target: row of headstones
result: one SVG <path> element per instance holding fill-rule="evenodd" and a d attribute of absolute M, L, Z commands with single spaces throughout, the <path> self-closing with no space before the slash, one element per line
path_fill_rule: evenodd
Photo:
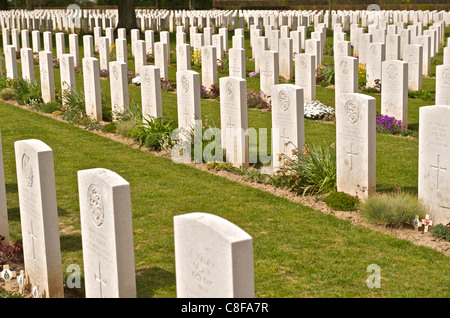
<path fill-rule="evenodd" d="M 196 94 L 197 90 L 199 93 L 199 83 L 198 86 L 193 78 L 198 76 L 197 72 L 193 72 L 192 76 L 180 75 L 181 81 L 177 80 L 177 82 L 181 83 L 183 88 L 187 88 L 186 89 L 187 96 L 183 98 L 181 93 L 178 94 L 179 102 L 178 109 L 179 107 L 179 127 L 184 129 L 189 130 L 194 126 L 195 122 L 195 118 L 200 118 L 200 111 L 199 94 Z M 150 67 L 147 69 L 152 70 L 153 74 L 147 74 L 142 77 L 146 79 L 143 84 L 142 90 L 146 92 L 151 92 L 150 94 L 154 92 L 153 98 L 158 100 L 157 94 L 159 85 L 155 85 L 158 81 L 155 77 L 158 67 Z M 348 69 L 342 67 L 342 71 L 339 69 L 337 69 L 337 76 L 343 76 L 342 83 L 345 83 L 347 79 L 353 79 L 353 84 L 348 87 L 355 87 L 354 83 L 357 82 L 357 71 L 353 71 L 353 76 L 349 76 Z M 125 108 L 126 99 L 125 93 L 127 89 L 126 80 L 121 80 L 122 86 L 110 86 L 115 88 L 111 90 L 122 96 L 122 102 Z M 237 149 L 245 149 L 241 153 L 240 161 L 236 161 L 236 157 L 231 157 L 230 160 L 233 162 L 243 163 L 248 161 L 245 161 L 246 149 L 241 146 L 244 145 L 242 138 L 241 143 Z M 295 131 L 292 137 L 286 136 L 285 129 L 282 134 L 280 134 L 282 138 L 286 139 L 283 141 L 290 140 L 301 140 L 301 138 L 297 138 L 300 131 Z M 443 68 L 438 68 L 438 76 L 437 83 L 439 88 L 440 83 L 446 83 L 445 77 L 440 78 L 442 73 L 444 77 L 448 73 L 444 71 L 441 72 L 440 70 L 446 70 Z M 242 125 L 242 119 L 238 124 L 232 123 L 230 119 L 228 124 L 227 122 L 226 124 L 229 127 L 234 127 L 240 129 L 246 129 L 246 127 Z M 148 104 L 159 105 L 162 103 L 151 101 L 149 97 L 148 99 L 143 98 L 143 102 L 144 100 L 148 101 Z M 338 92 L 343 93 L 344 91 L 339 88 L 339 85 L 337 85 L 336 90 L 337 94 L 336 99 L 337 102 L 339 99 Z M 393 72 L 392 70 L 393 66 L 392 62 L 388 68 L 391 68 L 390 72 L 385 72 L 385 74 L 389 74 L 392 76 Z M 228 82 L 227 87 L 228 95 L 234 95 L 229 93 L 231 90 L 231 86 Z M 446 93 L 448 90 L 437 88 L 437 91 Z M 239 105 L 244 104 L 245 97 L 241 99 L 238 103 Z M 148 89 L 144 89 L 146 83 L 152 83 L 154 84 L 148 86 Z M 397 81 L 392 87 L 397 87 L 400 85 Z M 398 91 L 403 93 L 406 91 L 403 84 L 403 89 Z M 239 95 L 246 96 L 243 89 Z M 286 142 L 280 141 L 279 142 L 280 145 L 286 145 Z M 188 101 L 185 106 L 181 105 L 186 100 Z M 312 58 L 312 55 L 303 55 L 306 57 Z M 226 131 L 226 127 L 222 126 L 222 131 Z M 301 145 L 301 143 L 294 143 L 295 146 Z M 281 128 L 284 129 L 286 124 L 284 123 Z M 357 63 L 350 62 L 356 67 Z M 344 65 L 342 63 L 338 63 L 340 67 Z M 225 145 L 226 138 L 222 138 Z M 299 55 L 299 60 L 301 60 L 302 55 Z M 220 96 L 226 96 L 223 92 Z M 89 78 L 88 76 L 85 76 L 85 80 Z M 189 112 L 188 107 L 192 107 Z M 355 70 L 355 67 L 349 69 Z M 121 73 L 124 74 L 124 68 Z M 245 117 L 246 115 L 246 106 L 245 108 Z M 239 118 L 239 116 L 234 116 L 235 118 Z M 160 109 L 160 105 L 156 108 Z M 159 117 L 156 113 L 155 117 Z M 282 152 L 286 154 L 286 150 Z M 238 153 L 237 150 L 234 156 Z M 361 182 L 357 184 L 364 184 Z M 226 114 L 222 117 L 225 118 Z M 299 69 L 303 69 L 300 66 Z M 88 87 L 92 87 L 89 84 Z M 226 125 L 225 124 L 225 122 L 221 124 Z M 228 152 L 232 154 L 232 151 Z M 121 77 L 118 78 L 124 78 L 123 76 Z M 340 83 L 342 81 L 337 81 Z M 357 90 L 353 91 L 356 92 Z M 178 79 L 178 73 L 177 76 Z"/>
<path fill-rule="evenodd" d="M 86 293 L 86 297 L 135 297 L 134 253 L 130 189 L 129 183 L 114 172 L 104 169 L 91 169 L 78 172 L 81 226 Z M 178 297 L 254 297 L 254 291 L 252 238 L 238 227 L 219 217 L 202 213 L 194 213 L 175 217 L 174 222 L 177 293 Z M 52 149 L 39 140 L 23 140 L 15 143 L 16 166 L 23 242 L 26 285 L 36 290 L 39 297 L 63 297 L 63 287 L 53 157 Z M 449 220 L 448 201 L 448 192 L 450 185 L 446 170 L 450 161 L 447 155 L 450 112 L 450 106 L 429 106 L 420 109 L 420 130 L 419 151 L 419 196 L 433 208 L 435 223 L 443 223 Z M 338 165 L 338 175 L 349 174 L 347 178 L 372 178 L 372 172 L 366 170 L 365 166 L 374 167 L 374 128 L 370 123 L 374 121 L 375 109 L 375 99 L 361 94 L 345 94 L 337 114 L 337 159 L 350 156 L 350 162 L 343 166 Z M 7 224 L 6 205 L 6 191 L 1 191 L 2 204 L 2 232 Z M 358 113 L 357 118 L 349 115 L 349 108 Z M 0 174 L 0 184 L 4 185 L 4 174 Z M 353 186 L 360 180 L 353 180 Z"/>
<path fill-rule="evenodd" d="M 135 269 L 130 184 L 116 173 L 106 169 L 98 168 L 78 171 L 78 182 L 84 274 L 86 297 L 136 297 Z M 206 213 L 191 213 L 174 217 L 175 251 L 177 297 L 254 297 L 253 258 L 253 247 L 252 238 L 239 227 L 220 217 Z M 52 149 L 41 140 L 31 139 L 15 142 L 15 150 L 25 273 L 24 288 L 33 291 L 35 297 L 60 298 L 64 295 L 53 155 Z M 0 147 L 0 234 L 6 237 L 2 243 L 9 244 L 9 234 L 2 152 Z"/>

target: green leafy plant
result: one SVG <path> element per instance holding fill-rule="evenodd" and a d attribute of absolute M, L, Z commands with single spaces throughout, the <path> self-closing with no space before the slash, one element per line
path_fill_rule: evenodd
<path fill-rule="evenodd" d="M 145 123 L 140 123 L 136 125 L 130 129 L 129 136 L 138 142 L 140 147 L 144 146 L 154 150 L 160 151 L 164 149 L 172 147 L 172 133 L 176 126 L 173 120 L 169 119 L 161 118 L 156 118 L 152 117 L 149 119 L 145 118 Z"/>
<path fill-rule="evenodd" d="M 39 110 L 45 113 L 52 113 L 61 109 L 62 105 L 58 102 L 50 102 L 48 103 L 44 103 L 38 104 L 39 106 L 38 105 Z"/>
<path fill-rule="evenodd" d="M 334 65 L 329 63 L 325 63 L 324 65 L 321 65 L 317 68 L 316 83 L 322 86 L 334 85 L 335 81 L 335 70 Z"/>
<path fill-rule="evenodd" d="M 377 193 L 376 195 L 370 196 L 360 205 L 360 210 L 361 216 L 371 223 L 388 227 L 393 227 L 397 228 L 402 227 L 412 227 L 416 214 L 422 219 L 426 213 L 426 207 L 416 195 L 401 190 L 396 184 L 393 192 Z"/>
<path fill-rule="evenodd" d="M 36 104 L 35 102 L 42 103 L 41 92 L 41 87 L 39 82 L 34 80 L 35 81 L 29 81 L 20 77 L 15 79 L 10 83 L 14 90 L 14 98 L 20 105 L 26 104 L 30 104 L 31 99 Z"/>
<path fill-rule="evenodd" d="M 342 211 L 352 211 L 356 210 L 359 200 L 356 196 L 352 196 L 346 193 L 342 192 L 332 192 L 326 196 L 325 199 L 325 203 L 331 208 L 335 210 Z"/>
<path fill-rule="evenodd" d="M 439 224 L 430 228 L 430 232 L 431 232 L 433 236 L 446 241 L 450 242 L 450 223 L 446 226 L 442 224 Z"/>
<path fill-rule="evenodd" d="M 433 101 L 435 98 L 435 94 L 429 91 L 421 90 L 416 91 L 408 90 L 408 98 L 421 99 L 424 101 Z"/>
<path fill-rule="evenodd" d="M 291 190 L 299 194 L 323 194 L 335 191 L 336 187 L 336 152 L 334 144 L 328 145 L 325 144 L 311 145 L 306 144 L 303 149 L 303 153 L 299 153 L 298 149 L 294 152 L 294 156 L 292 159 L 284 155 L 280 157 L 285 164 L 281 171 L 289 180 L 289 186 Z"/>
<path fill-rule="evenodd" d="M 61 109 L 63 113 L 62 115 L 63 119 L 71 123 L 75 124 L 86 125 L 92 122 L 92 119 L 87 116 L 86 111 L 85 100 L 85 96 L 83 92 L 80 92 L 74 89 L 70 90 L 63 90 L 63 98 L 65 103 Z"/>
<path fill-rule="evenodd" d="M 137 122 L 142 122 L 142 109 L 137 103 L 136 104 L 132 98 L 129 107 L 125 107 L 123 111 L 124 112 L 114 112 L 114 116 L 117 121 L 128 121 L 133 120 Z"/>
<path fill-rule="evenodd" d="M 117 123 L 115 122 L 111 122 L 103 126 L 102 131 L 103 132 L 112 133 L 116 133 L 117 131 Z"/>

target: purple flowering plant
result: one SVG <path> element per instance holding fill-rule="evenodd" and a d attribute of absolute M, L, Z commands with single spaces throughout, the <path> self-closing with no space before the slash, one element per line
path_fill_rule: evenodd
<path fill-rule="evenodd" d="M 376 131 L 380 133 L 387 134 L 398 135 L 407 136 L 405 135 L 409 135 L 413 132 L 409 129 L 408 129 L 406 124 L 405 124 L 400 120 L 398 120 L 394 117 L 386 115 L 378 114 L 377 113 L 376 122 Z"/>

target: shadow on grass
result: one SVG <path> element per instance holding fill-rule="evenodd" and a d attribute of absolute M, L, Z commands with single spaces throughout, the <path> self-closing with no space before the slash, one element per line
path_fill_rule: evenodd
<path fill-rule="evenodd" d="M 171 287 L 175 288 L 176 281 L 175 280 L 175 274 L 158 267 L 150 267 L 150 268 L 138 270 L 136 272 L 137 289 L 139 298 L 150 298 L 154 296 L 155 290 L 166 287 Z"/>
<path fill-rule="evenodd" d="M 6 183 L 6 192 L 9 193 L 18 193 L 18 188 L 17 183 Z"/>
<path fill-rule="evenodd" d="M 60 234 L 61 251 L 65 252 L 80 251 L 82 250 L 82 244 L 81 235 L 79 234 Z"/>
<path fill-rule="evenodd" d="M 395 192 L 398 190 L 391 184 L 388 185 L 384 184 L 377 184 L 376 187 L 376 191 L 379 192 L 390 193 Z M 418 188 L 416 187 L 401 187 L 401 184 L 400 186 L 400 190 L 403 192 L 407 192 L 416 195 L 418 194 Z"/>

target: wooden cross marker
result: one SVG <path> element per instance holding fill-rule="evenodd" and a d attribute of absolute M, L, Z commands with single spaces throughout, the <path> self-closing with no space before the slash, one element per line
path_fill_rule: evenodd
<path fill-rule="evenodd" d="M 432 226 L 432 222 L 429 218 L 429 217 L 428 213 L 425 218 L 426 219 L 422 219 L 422 224 L 424 228 L 424 233 L 428 232 L 428 227 L 431 226 Z"/>

